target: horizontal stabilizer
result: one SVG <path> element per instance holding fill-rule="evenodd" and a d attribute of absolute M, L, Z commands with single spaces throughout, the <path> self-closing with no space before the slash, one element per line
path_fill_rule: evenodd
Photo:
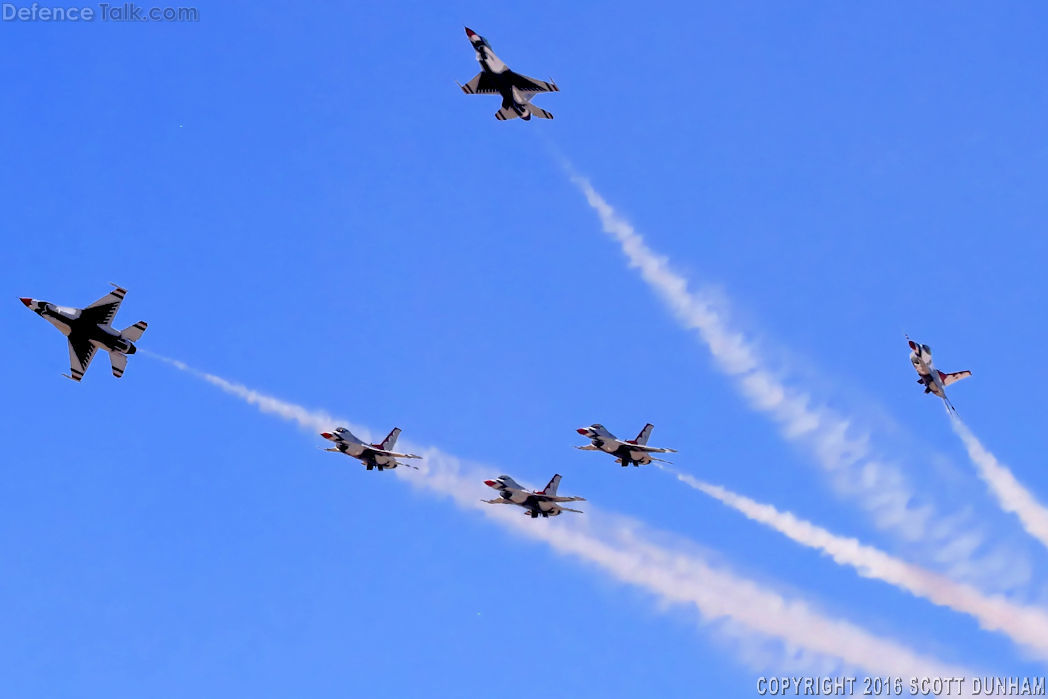
<path fill-rule="evenodd" d="M 118 352 L 109 352 L 112 366 L 112 372 L 115 377 L 121 378 L 126 368 L 127 361 L 127 357 L 125 354 Z"/>
<path fill-rule="evenodd" d="M 549 112 L 538 107 L 528 102 L 525 107 L 532 116 L 545 119 L 554 119 L 553 115 Z"/>
<path fill-rule="evenodd" d="M 140 321 L 121 331 L 121 336 L 126 339 L 132 342 L 137 342 L 140 338 L 146 329 L 148 324 L 144 321 Z"/>
<path fill-rule="evenodd" d="M 500 108 L 495 114 L 496 119 L 501 120 L 510 120 L 518 118 L 520 116 L 513 106 Z"/>

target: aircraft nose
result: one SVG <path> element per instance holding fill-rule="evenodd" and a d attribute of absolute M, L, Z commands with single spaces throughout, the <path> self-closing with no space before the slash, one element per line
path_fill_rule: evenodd
<path fill-rule="evenodd" d="M 912 340 L 908 340 L 908 344 L 911 349 L 911 350 L 916 351 L 917 347 L 916 343 Z"/>
<path fill-rule="evenodd" d="M 484 483 L 486 485 L 493 488 L 497 487 L 497 482 L 493 480 L 485 480 Z"/>
<path fill-rule="evenodd" d="M 30 306 L 32 302 L 32 298 L 22 297 L 21 296 L 20 300 L 26 307 Z"/>
<path fill-rule="evenodd" d="M 324 432 L 319 435 L 326 439 L 331 439 L 332 435 L 333 434 L 326 432 Z"/>
<path fill-rule="evenodd" d="M 471 39 L 477 35 L 475 32 L 468 27 L 465 27 L 465 31 L 468 37 Z"/>
<path fill-rule="evenodd" d="M 587 428 L 577 428 L 577 433 L 584 436 L 588 436 L 589 434 L 589 429 Z"/>

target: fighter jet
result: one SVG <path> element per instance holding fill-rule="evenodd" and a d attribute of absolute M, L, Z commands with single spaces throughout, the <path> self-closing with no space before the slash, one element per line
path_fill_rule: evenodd
<path fill-rule="evenodd" d="M 911 350 L 910 360 L 919 375 L 918 383 L 925 386 L 924 392 L 933 394 L 941 398 L 944 402 L 948 412 L 957 413 L 947 397 L 944 388 L 957 381 L 971 376 L 971 372 L 967 370 L 951 373 L 945 373 L 936 369 L 933 363 L 931 350 L 928 345 L 919 344 L 906 337 Z"/>
<path fill-rule="evenodd" d="M 530 491 L 526 489 L 509 476 L 503 475 L 494 480 L 484 480 L 485 485 L 500 491 L 501 498 L 481 501 L 490 504 L 506 504 L 519 506 L 525 509 L 525 515 L 531 518 L 557 516 L 564 511 L 581 513 L 582 511 L 560 506 L 558 503 L 579 501 L 585 501 L 583 497 L 573 497 L 557 496 L 557 489 L 561 480 L 561 474 L 556 474 L 542 491 Z"/>
<path fill-rule="evenodd" d="M 372 470 L 377 467 L 379 471 L 404 466 L 417 469 L 416 466 L 399 462 L 397 458 L 420 459 L 419 455 L 399 453 L 392 451 L 398 437 L 401 432 L 400 428 L 394 428 L 380 444 L 369 444 L 359 439 L 344 427 L 336 427 L 333 433 L 326 432 L 320 433 L 322 437 L 335 443 L 335 447 L 324 449 L 330 452 L 339 452 L 360 460 L 365 465 L 367 470 Z"/>
<path fill-rule="evenodd" d="M 635 466 L 644 465 L 657 461 L 664 463 L 672 463 L 650 455 L 654 453 L 676 453 L 675 449 L 653 447 L 647 446 L 647 441 L 654 426 L 648 422 L 634 440 L 623 441 L 611 434 L 602 424 L 596 423 L 588 427 L 578 428 L 577 432 L 591 440 L 591 444 L 583 446 L 575 446 L 581 450 L 599 450 L 617 457 L 616 462 L 625 467 L 631 464 Z"/>
<path fill-rule="evenodd" d="M 62 375 L 78 382 L 82 379 L 97 349 L 101 349 L 109 353 L 114 376 L 121 377 L 126 367 L 127 356 L 136 352 L 135 344 L 147 328 L 147 322 L 140 321 L 120 331 L 114 330 L 111 324 L 127 291 L 114 285 L 115 290 L 83 309 L 58 306 L 49 302 L 28 298 L 21 298 L 22 303 L 59 329 L 68 339 L 70 362 L 70 375 Z"/>
<path fill-rule="evenodd" d="M 502 96 L 502 107 L 494 114 L 498 120 L 510 120 L 519 117 L 526 121 L 533 116 L 546 119 L 553 119 L 552 114 L 531 104 L 530 100 L 538 93 L 560 91 L 555 83 L 542 81 L 513 72 L 494 54 L 486 40 L 466 26 L 465 31 L 476 52 L 476 57 L 482 70 L 465 85 L 459 85 L 465 94 L 498 94 Z"/>

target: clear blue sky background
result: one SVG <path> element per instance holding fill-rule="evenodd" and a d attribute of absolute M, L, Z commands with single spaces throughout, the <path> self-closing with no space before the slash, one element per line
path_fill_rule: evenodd
<path fill-rule="evenodd" d="M 549 154 L 544 134 L 692 280 L 720 285 L 735 307 L 736 321 L 826 404 L 882 427 L 914 480 L 948 512 L 969 512 L 986 526 L 990 543 L 1030 566 L 1011 596 L 1048 604 L 1048 556 L 983 491 L 935 400 L 919 394 L 902 333 L 932 344 L 941 369 L 971 368 L 976 376 L 951 390 L 955 404 L 984 441 L 1042 498 L 1048 499 L 1046 412 L 1038 373 L 1045 343 L 1046 178 L 1045 7 L 1039 3 L 723 3 L 223 3 L 201 4 L 198 24 L 0 24 L 0 57 L 5 68 L 0 178 L 3 366 L 0 643 L 6 697 L 457 696 L 752 696 L 756 670 L 690 612 L 660 610 L 651 598 L 382 475 L 314 449 L 322 442 L 145 356 L 132 357 L 124 379 L 113 379 L 102 355 L 79 386 L 60 377 L 69 368 L 63 338 L 18 303 L 19 295 L 84 306 L 116 282 L 130 289 L 117 324 L 150 321 L 140 346 L 308 406 L 321 407 L 382 431 L 399 424 L 414 443 L 433 445 L 539 488 L 555 470 L 565 474 L 563 490 L 717 549 L 735 569 L 942 659 L 1012 674 L 1044 672 L 1001 637 L 980 632 L 974 622 L 856 576 L 713 503 L 652 469 L 619 470 L 609 459 L 573 451 L 575 427 L 598 420 L 627 437 L 650 419 L 656 443 L 678 448 L 680 467 L 907 557 L 914 555 L 831 492 L 818 470 L 747 405 L 633 273 Z M 514 70 L 559 82 L 562 92 L 537 98 L 554 122 L 496 122 L 497 99 L 458 92 L 478 68 L 462 26 L 480 31 Z"/>

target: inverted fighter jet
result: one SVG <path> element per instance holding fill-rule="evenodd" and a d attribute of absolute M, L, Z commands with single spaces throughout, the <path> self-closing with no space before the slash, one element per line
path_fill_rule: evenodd
<path fill-rule="evenodd" d="M 947 397 L 944 388 L 960 380 L 971 376 L 971 372 L 967 370 L 951 373 L 945 373 L 936 369 L 933 363 L 931 350 L 928 345 L 919 344 L 906 337 L 911 350 L 910 360 L 919 375 L 918 383 L 924 385 L 924 392 L 933 394 L 941 398 L 944 402 L 948 412 L 957 412 Z"/>
<path fill-rule="evenodd" d="M 365 465 L 367 470 L 372 470 L 377 467 L 379 471 L 404 466 L 417 469 L 416 466 L 399 462 L 397 458 L 420 459 L 419 455 L 399 453 L 392 451 L 401 432 L 400 428 L 394 428 L 380 444 L 369 444 L 359 439 L 344 427 L 336 427 L 333 433 L 325 432 L 320 435 L 326 439 L 335 443 L 334 447 L 324 450 L 331 452 L 339 452 L 360 460 Z"/>
<path fill-rule="evenodd" d="M 556 494 L 561 478 L 560 474 L 556 474 L 542 491 L 529 491 L 507 475 L 500 476 L 496 479 L 483 481 L 486 485 L 499 491 L 501 497 L 494 499 L 481 501 L 490 504 L 503 504 L 516 505 L 525 509 L 525 515 L 531 518 L 557 516 L 564 511 L 581 513 L 582 511 L 560 506 L 559 503 L 579 501 L 584 501 L 586 498 L 560 496 Z"/>
<path fill-rule="evenodd" d="M 101 349 L 109 353 L 114 376 L 121 377 L 126 369 L 127 356 L 136 353 L 135 345 L 147 327 L 147 322 L 140 321 L 120 331 L 114 330 L 111 324 L 126 293 L 125 289 L 116 286 L 110 293 L 83 309 L 58 306 L 49 302 L 28 298 L 21 298 L 22 303 L 60 330 L 68 339 L 70 362 L 70 374 L 64 376 L 78 382 L 82 379 L 97 349 Z"/>
<path fill-rule="evenodd" d="M 648 422 L 635 439 L 626 441 L 618 439 L 598 422 L 588 427 L 578 428 L 577 432 L 591 440 L 591 444 L 574 447 L 581 450 L 599 450 L 617 457 L 615 461 L 624 467 L 631 465 L 637 466 L 649 464 L 653 461 L 658 461 L 664 463 L 672 463 L 650 455 L 654 453 L 676 453 L 675 449 L 653 447 L 647 446 L 647 441 L 653 429 L 653 425 Z"/>
<path fill-rule="evenodd" d="M 502 107 L 494 114 L 498 120 L 510 120 L 519 117 L 526 121 L 533 116 L 546 119 L 553 119 L 552 114 L 531 104 L 530 100 L 538 93 L 560 91 L 555 83 L 542 81 L 513 72 L 494 54 L 486 39 L 466 27 L 465 31 L 476 52 L 476 57 L 482 70 L 465 85 L 459 85 L 465 94 L 499 94 L 502 98 Z"/>

